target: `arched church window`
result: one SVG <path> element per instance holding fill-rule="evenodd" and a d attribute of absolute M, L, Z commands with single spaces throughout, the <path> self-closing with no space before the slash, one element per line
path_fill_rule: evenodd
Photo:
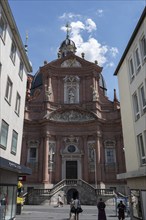
<path fill-rule="evenodd" d="M 79 103 L 79 82 L 80 80 L 78 76 L 66 76 L 64 79 L 64 103 L 72 104 L 75 103 Z"/>
<path fill-rule="evenodd" d="M 105 163 L 108 165 L 114 165 L 116 162 L 116 157 L 115 146 L 115 142 L 110 140 L 108 140 L 104 142 L 105 150 Z"/>
<path fill-rule="evenodd" d="M 28 144 L 28 151 L 27 158 L 27 162 L 31 164 L 36 164 L 34 163 L 38 162 L 38 150 L 39 142 L 37 141 L 29 141 Z"/>

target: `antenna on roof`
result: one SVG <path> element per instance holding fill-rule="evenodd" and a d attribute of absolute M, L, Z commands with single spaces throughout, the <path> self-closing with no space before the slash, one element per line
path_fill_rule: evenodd
<path fill-rule="evenodd" d="M 26 54 L 28 51 L 28 32 L 26 31 L 25 46 L 24 44 L 25 50 Z"/>

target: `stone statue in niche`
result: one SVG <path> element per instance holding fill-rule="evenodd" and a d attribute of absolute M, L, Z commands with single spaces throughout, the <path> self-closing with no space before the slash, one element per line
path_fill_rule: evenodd
<path fill-rule="evenodd" d="M 98 99 L 98 93 L 94 86 L 91 86 L 92 90 L 93 90 L 92 95 L 93 93 L 93 101 L 97 101 Z"/>
<path fill-rule="evenodd" d="M 95 145 L 94 143 L 88 143 L 89 149 L 88 147 L 89 151 L 89 160 L 90 162 L 94 162 L 95 158 L 95 147 L 94 149 Z"/>
<path fill-rule="evenodd" d="M 69 103 L 74 103 L 75 101 L 75 95 L 73 90 L 70 90 L 68 95 L 69 99 Z"/>
<path fill-rule="evenodd" d="M 52 91 L 50 86 L 48 86 L 48 89 L 47 87 L 45 94 L 46 92 L 46 97 L 48 101 L 52 98 L 51 97 Z"/>

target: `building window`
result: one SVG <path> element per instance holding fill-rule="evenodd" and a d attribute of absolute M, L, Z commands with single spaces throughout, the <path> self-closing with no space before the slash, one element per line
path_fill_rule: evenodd
<path fill-rule="evenodd" d="M 23 76 L 24 65 L 22 61 L 20 61 L 19 70 L 19 75 L 22 80 Z"/>
<path fill-rule="evenodd" d="M 137 94 L 135 93 L 133 96 L 133 102 L 134 110 L 135 120 L 138 120 L 140 117 L 139 107 Z"/>
<path fill-rule="evenodd" d="M 13 86 L 12 82 L 8 76 L 6 88 L 5 98 L 9 104 L 11 103 L 12 89 L 12 84 Z"/>
<path fill-rule="evenodd" d="M 13 130 L 12 139 L 11 152 L 12 154 L 16 154 L 17 148 L 18 134 L 17 132 Z"/>
<path fill-rule="evenodd" d="M 146 150 L 144 146 L 144 144 L 143 135 L 141 134 L 140 133 L 137 137 L 138 142 L 138 146 L 140 158 L 140 162 L 142 166 L 143 165 L 146 164 Z"/>
<path fill-rule="evenodd" d="M 37 148 L 35 147 L 30 147 L 28 153 L 28 162 L 32 164 L 37 162 Z"/>
<path fill-rule="evenodd" d="M 134 78 L 134 69 L 133 60 L 134 59 L 130 58 L 129 63 L 130 77 L 131 82 Z"/>
<path fill-rule="evenodd" d="M 80 80 L 78 76 L 66 76 L 64 79 L 64 102 L 69 104 L 78 103 L 79 103 L 79 82 Z"/>
<path fill-rule="evenodd" d="M 146 111 L 146 95 L 144 90 L 144 86 L 142 84 L 139 89 L 140 102 L 141 104 L 142 113 L 145 113 Z"/>
<path fill-rule="evenodd" d="M 106 148 L 105 151 L 106 164 L 114 164 L 115 162 L 115 149 L 110 148 Z"/>
<path fill-rule="evenodd" d="M 15 111 L 18 116 L 20 112 L 20 106 L 21 98 L 18 92 L 17 91 L 16 100 Z"/>
<path fill-rule="evenodd" d="M 3 119 L 2 121 L 1 128 L 0 139 L 0 143 L 1 147 L 5 148 L 5 150 L 7 146 L 8 132 L 9 126 Z"/>
<path fill-rule="evenodd" d="M 115 143 L 116 142 L 112 141 L 108 140 L 110 141 L 106 141 L 104 145 L 105 145 L 105 160 L 106 164 L 115 164 L 116 163 L 115 148 Z"/>
<path fill-rule="evenodd" d="M 144 35 L 141 40 L 141 51 L 143 61 L 145 58 L 146 60 L 146 39 Z"/>
<path fill-rule="evenodd" d="M 15 45 L 14 41 L 12 41 L 11 49 L 10 56 L 13 62 L 14 63 L 15 63 L 16 51 L 16 43 Z"/>
<path fill-rule="evenodd" d="M 140 61 L 139 52 L 138 48 L 136 48 L 135 52 L 135 56 L 136 68 L 137 72 L 138 71 L 140 67 Z"/>
<path fill-rule="evenodd" d="M 3 40 L 4 42 L 5 40 L 6 30 L 7 24 L 5 19 L 3 15 L 1 13 L 0 15 L 0 36 Z"/>

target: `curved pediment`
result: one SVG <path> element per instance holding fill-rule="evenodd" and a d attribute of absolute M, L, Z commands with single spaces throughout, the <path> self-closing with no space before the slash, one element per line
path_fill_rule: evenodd
<path fill-rule="evenodd" d="M 77 60 L 75 59 L 77 58 L 72 58 L 68 59 L 62 62 L 61 67 L 81 67 L 82 66 L 80 62 Z"/>
<path fill-rule="evenodd" d="M 56 111 L 52 113 L 51 113 L 44 118 L 46 118 L 52 121 L 65 122 L 81 122 L 92 121 L 96 119 L 96 116 L 92 113 L 84 111 L 72 110 L 68 110 L 66 111 Z"/>

